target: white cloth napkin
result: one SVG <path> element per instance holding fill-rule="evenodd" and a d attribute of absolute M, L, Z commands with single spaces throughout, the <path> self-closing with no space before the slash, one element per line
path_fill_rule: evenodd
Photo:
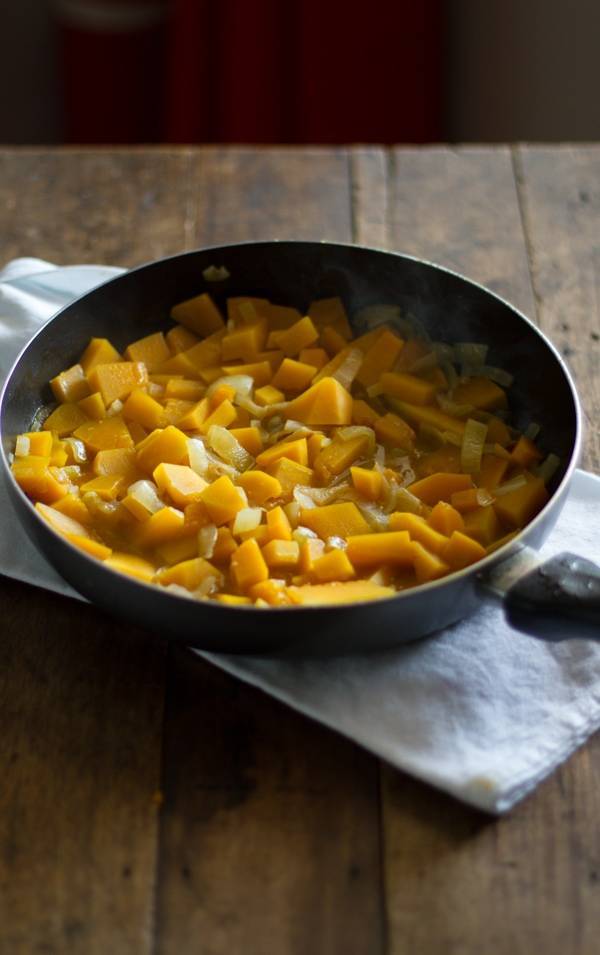
<path fill-rule="evenodd" d="M 327 660 L 290 661 L 202 654 L 214 664 L 269 693 L 298 710 L 343 733 L 393 765 L 487 812 L 502 813 L 518 802 L 600 726 L 600 643 L 580 639 L 549 645 L 510 629 L 497 605 L 490 603 L 466 620 L 430 638 L 389 652 Z M 66 301 L 118 273 L 118 269 L 88 266 L 57 269 L 38 260 L 22 259 L 11 263 L 0 275 L 0 380 L 5 376 L 17 352 L 37 328 Z M 557 527 L 544 548 L 544 556 L 569 549 L 600 561 L 600 479 L 577 471 L 570 496 Z M 0 544 L 0 573 L 71 596 L 79 596 L 52 569 L 30 543 L 16 520 L 4 520 Z M 0 487 L 0 514 L 11 514 L 4 488 Z"/>

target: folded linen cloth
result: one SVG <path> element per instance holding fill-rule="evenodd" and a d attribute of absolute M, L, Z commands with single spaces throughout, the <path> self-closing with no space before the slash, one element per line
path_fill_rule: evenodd
<path fill-rule="evenodd" d="M 600 643 L 584 639 L 548 644 L 514 631 L 504 620 L 501 609 L 491 602 L 467 619 L 427 639 L 391 651 L 327 660 L 284 660 L 203 654 L 205 659 L 340 732 L 401 769 L 486 812 L 501 813 L 514 806 L 600 726 Z M 39 260 L 19 259 L 0 272 L 0 381 L 4 378 L 18 351 L 47 318 L 72 298 L 118 273 L 119 269 L 89 266 L 56 268 Z M 541 552 L 546 556 L 568 549 L 600 561 L 600 479 L 578 471 L 558 525 Z M 0 537 L 0 573 L 77 598 L 75 591 L 51 568 L 26 537 L 11 509 L 4 488 L 0 486 L 0 512 L 3 516 L 3 533 Z"/>

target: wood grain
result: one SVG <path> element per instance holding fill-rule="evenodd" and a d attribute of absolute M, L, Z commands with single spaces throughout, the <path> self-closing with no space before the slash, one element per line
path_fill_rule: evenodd
<path fill-rule="evenodd" d="M 164 790 L 166 799 L 161 841 L 157 919 L 159 955 L 202 951 L 203 955 L 219 955 L 227 951 L 295 955 L 341 952 L 374 955 L 382 951 L 382 940 L 377 761 L 342 738 L 325 731 L 264 696 L 260 692 L 213 670 L 184 650 L 172 652 L 165 732 Z M 351 239 L 351 212 L 348 156 L 338 150 L 208 150 L 195 155 L 198 245 L 264 238 Z"/>
<path fill-rule="evenodd" d="M 559 348 L 573 373 L 582 397 L 586 420 L 584 465 L 593 470 L 600 471 L 600 246 L 598 240 L 600 221 L 600 146 L 564 147 L 520 147 L 516 153 L 516 164 L 523 209 L 527 230 L 540 325 Z"/>
<path fill-rule="evenodd" d="M 599 927 L 598 881 L 600 741 L 597 737 L 556 772 L 535 794 L 500 821 L 486 817 L 388 768 L 384 769 L 382 793 L 386 896 L 390 955 L 413 951 L 436 955 L 468 955 L 480 952 L 525 955 L 541 951 L 563 955 L 587 955 L 595 950 Z M 457 149 L 394 152 L 390 243 L 399 248 L 443 262 L 489 285 L 533 316 L 534 298 L 526 251 L 539 263 L 540 249 L 568 250 L 571 239 L 561 214 L 548 212 L 549 191 L 553 192 L 558 210 L 565 201 L 560 187 L 546 169 L 545 187 L 531 179 L 533 163 L 523 161 L 518 193 L 508 150 Z M 545 328 L 551 326 L 548 300 L 534 263 L 535 296 Z M 572 255 L 556 260 L 555 281 L 571 268 Z M 568 335 L 579 334 L 585 307 L 573 321 Z M 598 224 L 597 219 L 586 224 L 587 241 Z M 522 222 L 539 224 L 524 234 Z M 527 215 L 523 211 L 524 195 L 527 199 Z"/>

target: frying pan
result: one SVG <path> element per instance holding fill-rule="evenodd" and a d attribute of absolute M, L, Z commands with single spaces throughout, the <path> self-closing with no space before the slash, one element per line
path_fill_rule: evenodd
<path fill-rule="evenodd" d="M 541 545 L 560 515 L 580 449 L 581 432 L 579 403 L 571 377 L 554 347 L 527 318 L 495 294 L 448 270 L 406 255 L 348 245 L 311 242 L 272 241 L 208 248 L 156 261 L 119 275 L 67 305 L 44 326 L 22 352 L 9 374 L 0 401 L 1 461 L 12 503 L 28 534 L 61 575 L 83 595 L 114 614 L 146 626 L 174 640 L 206 650 L 250 654 L 335 654 L 389 647 L 427 635 L 471 613 L 485 597 L 485 590 L 505 590 L 503 576 L 514 576 L 515 561 Z M 384 600 L 337 606 L 260 609 L 191 600 L 111 571 L 55 533 L 38 514 L 12 478 L 7 457 L 17 434 L 27 430 L 52 398 L 47 381 L 76 361 L 91 337 L 108 337 L 119 349 L 138 338 L 169 326 L 169 307 L 208 289 L 221 304 L 228 296 L 253 295 L 305 309 L 311 300 L 340 295 L 350 316 L 369 305 L 394 304 L 425 327 L 433 339 L 452 343 L 468 341 L 489 343 L 489 363 L 507 369 L 515 378 L 509 394 L 514 425 L 523 431 L 532 420 L 539 423 L 542 449 L 556 453 L 562 461 L 550 487 L 550 500 L 537 517 L 510 542 L 474 566 Z M 590 563 L 568 554 L 519 580 L 505 598 L 512 623 L 546 636 L 557 613 L 575 617 L 596 631 L 600 623 L 600 571 Z M 209 266 L 226 266 L 229 278 L 208 283 L 202 272 Z"/>

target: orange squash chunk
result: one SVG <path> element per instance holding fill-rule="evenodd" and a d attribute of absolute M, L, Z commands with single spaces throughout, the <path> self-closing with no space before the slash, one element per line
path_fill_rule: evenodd
<path fill-rule="evenodd" d="M 348 538 L 347 551 L 348 557 L 355 567 L 367 567 L 379 564 L 394 564 L 408 567 L 412 565 L 412 551 L 409 533 L 404 530 L 374 533 L 365 533 Z"/>
<path fill-rule="evenodd" d="M 340 502 L 333 504 L 302 510 L 300 516 L 300 523 L 317 533 L 324 540 L 329 537 L 348 537 L 355 535 L 367 534 L 370 528 L 357 506 L 352 502 Z"/>
<path fill-rule="evenodd" d="M 394 589 L 363 580 L 310 585 L 292 586 L 287 588 L 287 593 L 292 603 L 301 606 L 313 606 L 343 604 L 376 600 L 395 595 Z"/>
<path fill-rule="evenodd" d="M 176 584 L 190 591 L 196 590 L 207 577 L 214 577 L 216 582 L 222 579 L 222 575 L 208 560 L 197 557 L 177 563 L 170 567 L 158 571 L 155 578 L 156 582 L 164 586 Z"/>
<path fill-rule="evenodd" d="M 317 371 L 316 367 L 308 365 L 290 358 L 285 357 L 272 379 L 272 386 L 285 392 L 296 392 L 303 391 L 309 386 Z"/>
<path fill-rule="evenodd" d="M 458 385 L 454 390 L 454 400 L 459 404 L 469 404 L 481 410 L 491 411 L 500 408 L 505 408 L 507 404 L 507 399 L 505 391 L 490 379 L 481 377 L 473 377 L 465 382 Z"/>
<path fill-rule="evenodd" d="M 84 398 L 90 394 L 90 388 L 82 366 L 77 364 L 61 373 L 50 381 L 50 386 L 57 401 L 62 402 L 76 402 Z"/>
<path fill-rule="evenodd" d="M 337 581 L 343 581 L 350 580 L 356 577 L 356 572 L 345 551 L 341 549 L 334 549 L 325 553 L 315 561 L 312 570 L 312 574 L 316 580 L 322 583 Z"/>
<path fill-rule="evenodd" d="M 268 579 L 269 575 L 268 566 L 255 539 L 251 539 L 242 543 L 232 555 L 230 566 L 232 576 L 238 589 L 242 591 L 246 591 L 257 583 Z"/>
<path fill-rule="evenodd" d="M 125 350 L 124 356 L 128 361 L 135 362 L 143 362 L 149 372 L 153 371 L 156 367 L 168 360 L 171 356 L 171 351 L 162 332 L 157 332 L 131 343 Z"/>
<path fill-rule="evenodd" d="M 136 555 L 124 552 L 114 551 L 104 562 L 105 566 L 109 567 L 114 570 L 132 577 L 146 583 L 152 583 L 156 569 L 154 565 L 149 561 Z"/>
<path fill-rule="evenodd" d="M 207 510 L 212 521 L 218 525 L 226 523 L 234 518 L 240 509 L 246 506 L 244 498 L 228 476 L 224 475 L 214 481 L 201 493 L 200 498 Z"/>
<path fill-rule="evenodd" d="M 458 530 L 452 531 L 452 533 L 443 554 L 443 559 L 449 566 L 453 570 L 458 570 L 470 565 L 480 560 L 486 556 L 486 550 L 480 543 Z"/>
<path fill-rule="evenodd" d="M 438 389 L 435 384 L 417 376 L 406 373 L 396 372 L 388 372 L 380 376 L 379 383 L 384 393 L 416 405 L 426 405 L 433 402 Z"/>
<path fill-rule="evenodd" d="M 156 467 L 153 473 L 153 478 L 160 491 L 167 493 L 175 505 L 182 507 L 201 499 L 202 492 L 208 487 L 208 483 L 188 466 L 184 465 L 171 464 L 163 462 Z"/>
<path fill-rule="evenodd" d="M 224 328 L 224 322 L 219 310 L 208 293 L 204 293 L 181 302 L 172 307 L 170 315 L 174 320 L 199 336 L 203 337 Z"/>
<path fill-rule="evenodd" d="M 508 528 L 520 528 L 524 526 L 539 512 L 549 499 L 549 495 L 543 481 L 538 478 L 530 478 L 525 484 L 513 491 L 498 497 L 494 505 L 495 513 Z"/>
<path fill-rule="evenodd" d="M 320 426 L 349 424 L 352 419 L 352 398 L 348 391 L 338 382 L 333 378 L 325 377 L 312 386 L 291 402 L 287 410 L 288 417 L 306 424 Z"/>
<path fill-rule="evenodd" d="M 460 531 L 464 531 L 464 520 L 461 514 L 450 504 L 444 501 L 439 501 L 433 508 L 428 517 L 428 522 L 433 529 L 448 537 L 456 530 Z"/>
<path fill-rule="evenodd" d="M 107 339 L 99 338 L 92 338 L 82 355 L 79 362 L 83 369 L 87 377 L 98 364 L 106 364 L 118 362 L 122 360 L 121 356 L 114 346 Z"/>
<path fill-rule="evenodd" d="M 408 490 L 426 504 L 433 506 L 440 500 L 449 501 L 452 494 L 456 492 L 473 486 L 472 476 L 465 474 L 458 474 L 437 472 L 409 485 Z"/>
<path fill-rule="evenodd" d="M 60 438 L 64 435 L 69 434 L 85 422 L 88 421 L 88 417 L 78 404 L 68 402 L 61 404 L 48 416 L 44 422 L 43 427 L 44 431 L 54 431 Z"/>
<path fill-rule="evenodd" d="M 384 328 L 381 333 L 366 352 L 361 366 L 355 379 L 366 388 L 378 381 L 393 367 L 404 345 L 404 341 L 392 332 Z"/>
<path fill-rule="evenodd" d="M 96 365 L 88 375 L 88 380 L 92 391 L 99 391 L 105 404 L 109 406 L 116 400 L 125 398 L 136 388 L 147 385 L 148 377 L 146 366 L 140 362 L 128 362 L 121 361 L 112 363 Z"/>
<path fill-rule="evenodd" d="M 256 457 L 256 467 L 271 470 L 274 465 L 280 458 L 285 457 L 289 460 L 294 461 L 304 466 L 308 465 L 308 451 L 306 437 L 301 438 L 289 441 L 282 441 L 263 451 Z"/>
<path fill-rule="evenodd" d="M 250 470 L 241 474 L 238 480 L 238 484 L 245 490 L 251 505 L 258 506 L 264 505 L 267 501 L 275 499 L 281 496 L 282 492 L 282 488 L 280 482 L 274 477 L 264 472 L 257 470 Z"/>
<path fill-rule="evenodd" d="M 415 435 L 411 427 L 400 417 L 392 413 L 389 413 L 376 419 L 374 423 L 374 429 L 379 440 L 390 445 L 404 449 L 409 449 L 413 446 Z"/>
<path fill-rule="evenodd" d="M 419 583 L 425 583 L 439 578 L 446 575 L 450 571 L 450 566 L 436 554 L 426 549 L 423 544 L 417 541 L 412 541 L 411 545 L 413 556 L 413 563 L 417 581 Z"/>
<path fill-rule="evenodd" d="M 433 528 L 423 517 L 415 514 L 400 512 L 391 513 L 389 523 L 390 531 L 408 531 L 412 540 L 420 543 L 430 551 L 438 555 L 442 554 L 447 543 L 447 537 Z"/>

